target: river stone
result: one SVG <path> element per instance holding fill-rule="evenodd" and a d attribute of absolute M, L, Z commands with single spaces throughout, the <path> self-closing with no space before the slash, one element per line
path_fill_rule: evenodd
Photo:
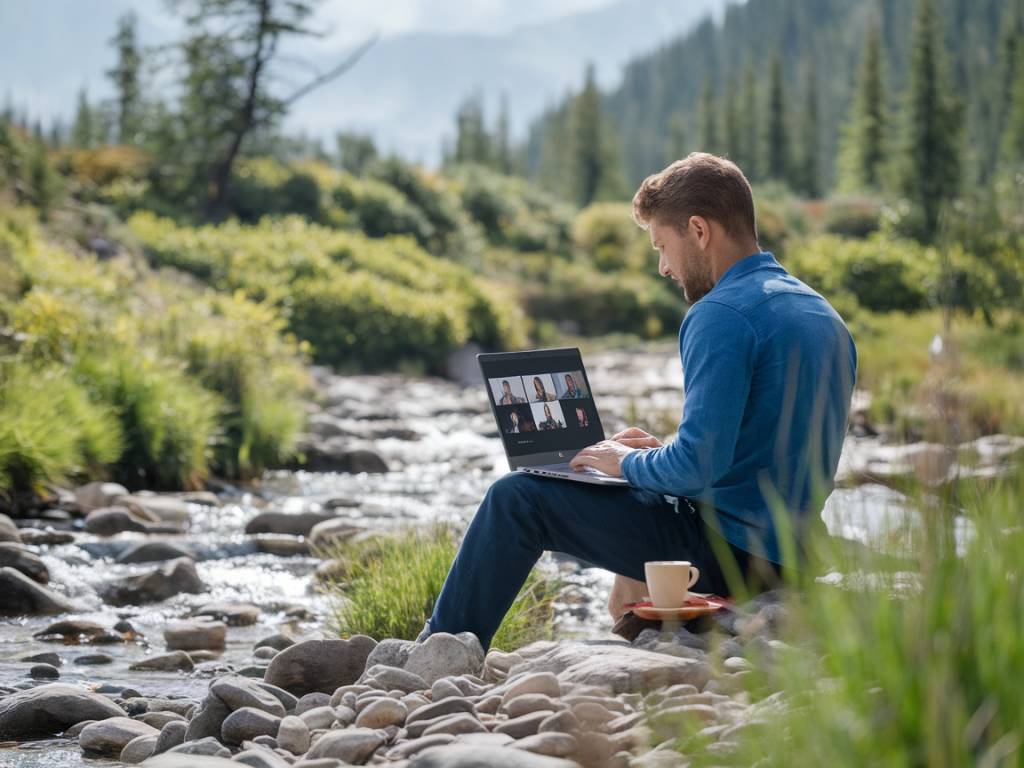
<path fill-rule="evenodd" d="M 289 763 L 269 748 L 262 746 L 254 746 L 233 756 L 232 761 L 255 768 L 289 768 Z"/>
<path fill-rule="evenodd" d="M 188 723 L 184 721 L 170 721 L 162 727 L 154 750 L 154 754 L 159 754 L 167 751 L 172 748 L 184 743 L 188 727 Z"/>
<path fill-rule="evenodd" d="M 78 487 L 73 491 L 75 500 L 83 509 L 89 510 L 110 505 L 117 498 L 128 494 L 128 490 L 122 485 L 110 482 L 93 482 Z"/>
<path fill-rule="evenodd" d="M 159 735 L 141 735 L 128 742 L 121 752 L 119 758 L 122 763 L 131 764 L 137 764 L 142 762 L 153 755 Z"/>
<path fill-rule="evenodd" d="M 325 706 L 308 710 L 299 716 L 307 725 L 311 731 L 330 728 L 337 716 L 335 709 L 329 706 Z"/>
<path fill-rule="evenodd" d="M 316 708 L 327 706 L 331 706 L 331 696 L 320 692 L 314 692 L 302 696 L 297 702 L 294 708 L 294 714 L 299 715 Z"/>
<path fill-rule="evenodd" d="M 19 615 L 41 615 L 67 613 L 76 610 L 71 602 L 55 592 L 37 583 L 19 571 L 9 567 L 1 567 L 0 572 L 0 615 L 14 616 Z"/>
<path fill-rule="evenodd" d="M 339 516 L 320 522 L 313 526 L 308 535 L 308 547 L 314 552 L 329 549 L 334 545 L 342 543 L 364 530 L 363 526 L 353 524 L 350 520 Z"/>
<path fill-rule="evenodd" d="M 53 546 L 67 544 L 76 541 L 76 535 L 68 531 L 56 530 L 48 525 L 45 529 L 27 528 L 19 530 L 22 543 L 26 545 L 37 546 Z"/>
<path fill-rule="evenodd" d="M 313 441 L 302 445 L 302 452 L 305 458 L 302 468 L 310 472 L 371 473 L 384 473 L 389 471 L 386 463 L 379 453 L 365 448 L 351 448 L 348 438 L 333 438 Z"/>
<path fill-rule="evenodd" d="M 329 757 L 341 760 L 346 763 L 359 765 L 364 763 L 376 749 L 385 743 L 385 735 L 380 731 L 364 728 L 352 728 L 348 729 L 330 731 L 321 736 L 307 753 L 306 757 L 311 759 Z"/>
<path fill-rule="evenodd" d="M 187 722 L 183 716 L 174 712 L 166 711 L 150 711 L 135 716 L 135 718 L 160 730 L 169 722 L 175 721 L 180 722 Z"/>
<path fill-rule="evenodd" d="M 105 665 L 113 662 L 113 658 L 106 654 L 98 653 L 100 654 L 87 654 L 73 658 L 73 663 L 77 665 L 84 665 L 88 666 L 95 665 Z"/>
<path fill-rule="evenodd" d="M 79 733 L 79 745 L 86 754 L 100 756 L 118 756 L 127 744 L 138 736 L 158 736 L 158 730 L 142 722 L 121 716 L 98 721 L 87 726 Z"/>
<path fill-rule="evenodd" d="M 125 496 L 116 497 L 115 503 L 126 505 L 137 515 L 144 516 L 163 523 L 169 523 L 182 528 L 189 523 L 191 518 L 187 502 L 180 498 L 168 495 L 160 495 L 141 492 Z"/>
<path fill-rule="evenodd" d="M 229 626 L 248 626 L 254 624 L 258 621 L 260 614 L 259 608 L 252 604 L 224 602 L 213 602 L 202 606 L 194 611 L 192 616 L 211 618 L 225 623 Z"/>
<path fill-rule="evenodd" d="M 442 678 L 435 681 L 431 687 L 431 696 L 433 701 L 439 701 L 445 698 L 453 697 L 460 697 L 466 695 L 463 691 L 448 678 Z"/>
<path fill-rule="evenodd" d="M 251 707 L 243 707 L 234 711 L 227 717 L 222 725 L 222 741 L 226 744 L 237 746 L 260 735 L 276 736 L 282 718 L 271 714 L 265 711 Z"/>
<path fill-rule="evenodd" d="M 0 739 L 15 739 L 22 740 L 29 737 L 53 735 L 61 733 L 71 726 L 86 720 L 101 720 L 114 717 L 123 716 L 124 712 L 108 698 L 77 686 L 61 683 L 43 685 L 4 697 L 0 701 Z"/>
<path fill-rule="evenodd" d="M 220 738 L 222 725 L 230 713 L 229 708 L 218 698 L 211 694 L 206 697 L 198 710 L 189 722 L 185 738 L 186 743 L 211 737 Z"/>
<path fill-rule="evenodd" d="M 416 645 L 415 641 L 391 638 L 387 638 L 380 641 L 370 654 L 366 662 L 366 669 L 378 665 L 400 668 L 404 668 L 410 652 Z"/>
<path fill-rule="evenodd" d="M 313 527 L 322 522 L 336 518 L 333 514 L 318 512 L 286 513 L 275 511 L 264 511 L 255 516 L 245 527 L 245 534 L 283 534 L 297 536 L 308 537 Z"/>
<path fill-rule="evenodd" d="M 55 653 L 51 653 L 45 652 L 20 658 L 18 661 L 25 663 L 42 663 L 49 664 L 55 667 L 60 667 L 63 663 L 62 657 Z"/>
<path fill-rule="evenodd" d="M 542 732 L 514 741 L 510 746 L 538 754 L 554 757 L 568 757 L 575 753 L 578 747 L 576 740 L 572 735 L 555 732 Z"/>
<path fill-rule="evenodd" d="M 167 562 L 157 569 L 107 584 L 100 592 L 105 602 L 112 605 L 134 605 L 161 601 L 181 593 L 200 594 L 208 589 L 198 575 L 194 563 L 190 558 L 182 557 Z"/>
<path fill-rule="evenodd" d="M 404 669 L 419 675 L 430 685 L 438 679 L 451 675 L 476 674 L 481 670 L 484 656 L 482 648 L 474 636 L 464 632 L 465 637 L 457 637 L 449 633 L 439 632 L 431 635 L 422 643 L 411 649 Z"/>
<path fill-rule="evenodd" d="M 281 651 L 295 644 L 296 640 L 285 634 L 279 633 L 262 638 L 253 646 L 254 650 L 263 647 L 269 647 Z"/>
<path fill-rule="evenodd" d="M 500 723 L 494 728 L 494 732 L 506 734 L 515 739 L 523 738 L 537 733 L 542 722 L 553 713 L 549 710 L 539 710 Z"/>
<path fill-rule="evenodd" d="M 41 584 L 46 584 L 49 580 L 49 572 L 42 560 L 36 555 L 14 542 L 2 541 L 0 545 L 0 567 L 10 567 L 22 573 L 31 579 Z"/>
<path fill-rule="evenodd" d="M 253 680 L 252 682 L 259 688 L 277 698 L 284 708 L 286 712 L 294 712 L 298 704 L 298 698 L 278 686 L 270 684 L 262 680 Z"/>
<path fill-rule="evenodd" d="M 711 668 L 706 662 L 663 654 L 636 648 L 620 643 L 595 641 L 545 644 L 543 652 L 531 657 L 528 646 L 518 652 L 528 659 L 512 669 L 512 673 L 545 671 L 555 673 L 561 683 L 594 685 L 608 688 L 614 694 L 638 692 L 642 693 L 680 683 L 689 683 L 702 689 L 711 676 Z"/>
<path fill-rule="evenodd" d="M 150 657 L 130 665 L 129 669 L 133 671 L 192 671 L 194 667 L 193 661 L 187 652 L 179 650 Z"/>
<path fill-rule="evenodd" d="M 407 706 L 400 701 L 387 697 L 373 701 L 359 713 L 355 723 L 357 727 L 384 728 L 390 725 L 401 726 L 405 722 L 408 712 Z"/>
<path fill-rule="evenodd" d="M 418 708 L 407 717 L 407 725 L 420 721 L 433 719 L 440 716 L 458 713 L 475 713 L 473 703 L 463 698 L 450 698 Z"/>
<path fill-rule="evenodd" d="M 550 715 L 539 725 L 538 732 L 552 732 L 573 733 L 581 729 L 581 725 L 578 719 L 571 710 L 564 710 Z"/>
<path fill-rule="evenodd" d="M 295 755 L 302 755 L 308 751 L 310 744 L 310 730 L 306 724 L 300 717 L 289 715 L 281 720 L 276 738 L 279 747 Z"/>
<path fill-rule="evenodd" d="M 408 764 L 408 768 L 580 768 L 578 763 L 567 760 L 545 756 L 522 750 L 476 746 L 460 744 L 453 744 L 426 749 L 414 756 Z"/>
<path fill-rule="evenodd" d="M 452 742 L 456 739 L 452 734 L 440 733 L 414 739 L 398 744 L 393 747 L 386 753 L 386 757 L 391 760 L 397 760 L 407 758 L 420 751 L 429 747 L 447 744 Z"/>
<path fill-rule="evenodd" d="M 238 764 L 225 757 L 203 756 L 170 752 L 149 758 L 142 764 L 147 768 L 238 768 Z M 221 748 L 225 754 L 230 754 L 228 750 Z"/>
<path fill-rule="evenodd" d="M 373 639 L 363 635 L 356 635 L 346 640 L 313 640 L 297 643 L 285 649 L 271 660 L 264 677 L 266 682 L 278 686 L 295 695 L 300 696 L 316 691 L 331 694 L 339 687 L 353 683 L 361 676 L 366 660 L 376 643 Z"/>
<path fill-rule="evenodd" d="M 551 672 L 533 672 L 521 676 L 507 683 L 502 694 L 502 705 L 520 696 L 531 694 L 541 694 L 557 699 L 561 694 L 561 689 L 557 676 Z"/>
<path fill-rule="evenodd" d="M 454 735 L 486 732 L 486 727 L 473 715 L 465 713 L 457 713 L 445 717 L 422 730 L 420 736 L 428 736 L 437 733 L 448 733 Z"/>
<path fill-rule="evenodd" d="M 181 744 L 170 749 L 167 754 L 179 754 L 193 756 L 224 757 L 230 757 L 230 751 L 225 747 L 213 736 L 209 736 L 203 738 L 192 740 L 187 740 Z M 194 764 L 188 761 L 183 761 L 181 765 L 190 767 Z"/>
<path fill-rule="evenodd" d="M 125 532 L 146 532 L 155 521 L 139 519 L 130 509 L 124 506 L 111 506 L 95 509 L 87 514 L 84 523 L 85 532 L 101 536 L 112 536 Z"/>
<path fill-rule="evenodd" d="M 239 676 L 228 676 L 216 680 L 210 687 L 210 694 L 221 700 L 229 710 L 233 711 L 244 708 L 252 708 L 260 710 L 278 718 L 285 716 L 285 708 L 279 699 L 253 681 Z"/>
<path fill-rule="evenodd" d="M 6 542 L 21 543 L 21 537 L 17 527 L 7 515 L 0 513 L 0 542 Z"/>
<path fill-rule="evenodd" d="M 525 714 L 541 710 L 556 711 L 561 707 L 548 695 L 541 693 L 526 693 L 510 699 L 502 703 L 500 710 L 511 718 L 515 718 Z"/>
<path fill-rule="evenodd" d="M 256 546 L 259 552 L 274 555 L 280 557 L 291 557 L 309 555 L 309 545 L 304 538 L 282 534 L 259 534 L 254 537 Z"/>
<path fill-rule="evenodd" d="M 65 619 L 50 624 L 45 628 L 33 634 L 33 638 L 44 641 L 55 641 L 78 644 L 98 644 L 112 642 L 123 642 L 123 637 L 114 634 L 98 623 L 82 619 Z"/>
<path fill-rule="evenodd" d="M 359 682 L 381 690 L 388 691 L 396 689 L 408 693 L 429 689 L 430 685 L 420 676 L 413 672 L 399 668 L 380 665 L 375 665 L 366 670 L 363 675 L 359 678 Z"/>
<path fill-rule="evenodd" d="M 122 552 L 117 558 L 117 562 L 127 564 L 158 562 L 176 559 L 183 557 L 192 559 L 196 557 L 192 550 L 182 545 L 169 541 L 157 540 L 155 541 L 143 541 L 132 545 Z"/>
<path fill-rule="evenodd" d="M 29 676 L 35 679 L 58 679 L 60 676 L 59 670 L 53 665 L 43 663 L 34 665 L 29 669 Z"/>
<path fill-rule="evenodd" d="M 225 642 L 227 627 L 224 623 L 215 621 L 181 620 L 167 624 L 164 630 L 164 638 L 168 650 L 179 650 L 183 651 L 221 649 L 225 648 Z"/>

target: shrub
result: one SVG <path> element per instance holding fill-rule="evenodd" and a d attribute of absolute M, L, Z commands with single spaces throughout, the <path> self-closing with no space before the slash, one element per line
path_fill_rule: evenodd
<path fill-rule="evenodd" d="M 244 158 L 236 165 L 229 188 L 229 211 L 243 222 L 254 223 L 266 215 L 298 214 L 316 222 L 322 218 L 321 190 L 317 179 L 309 174 L 291 169 L 270 158 Z"/>
<path fill-rule="evenodd" d="M 874 200 L 870 198 L 835 198 L 828 201 L 825 217 L 824 228 L 828 233 L 855 238 L 863 238 L 878 230 L 881 224 L 881 206 Z"/>
<path fill-rule="evenodd" d="M 808 230 L 808 222 L 799 202 L 785 186 L 773 183 L 758 185 L 754 192 L 755 212 L 759 243 L 766 250 L 775 252 L 783 249 L 787 241 L 792 237 L 805 234 Z"/>
<path fill-rule="evenodd" d="M 335 204 L 353 215 L 356 225 L 369 237 L 384 237 L 390 235 L 411 235 L 421 244 L 428 243 L 435 234 L 435 230 L 423 212 L 392 186 L 376 180 L 351 178 L 333 189 L 332 197 Z"/>
<path fill-rule="evenodd" d="M 328 583 L 327 590 L 334 604 L 332 622 L 334 629 L 343 636 L 365 634 L 380 640 L 386 638 L 415 639 L 431 613 L 457 549 L 456 533 L 447 526 L 436 525 L 425 531 L 408 529 L 386 537 L 338 547 L 332 554 L 343 562 L 344 581 Z M 560 585 L 543 577 L 535 569 L 530 575 L 492 640 L 492 647 L 512 650 L 535 640 L 553 638 L 553 602 Z"/>
<path fill-rule="evenodd" d="M 573 243 L 578 254 L 588 258 L 599 270 L 606 271 L 641 270 L 648 263 L 651 247 L 648 233 L 638 227 L 631 218 L 631 206 L 627 203 L 595 203 L 582 210 L 575 219 L 572 231 Z"/>

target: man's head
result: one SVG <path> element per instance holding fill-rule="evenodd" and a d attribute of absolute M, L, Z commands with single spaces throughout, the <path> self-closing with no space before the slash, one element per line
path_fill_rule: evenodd
<path fill-rule="evenodd" d="M 503 393 L 507 396 L 511 394 L 510 384 L 508 380 L 503 380 L 502 385 Z"/>
<path fill-rule="evenodd" d="M 694 152 L 645 179 L 633 198 L 633 219 L 641 228 L 649 230 L 653 247 L 659 251 L 659 273 L 674 280 L 682 289 L 687 302 L 694 303 L 708 293 L 717 281 L 714 265 L 757 251 L 756 223 L 751 187 L 741 170 L 731 161 L 711 154 Z"/>

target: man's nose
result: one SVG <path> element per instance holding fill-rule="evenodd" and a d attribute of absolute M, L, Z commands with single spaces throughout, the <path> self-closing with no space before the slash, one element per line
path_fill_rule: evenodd
<path fill-rule="evenodd" d="M 659 274 L 664 277 L 669 277 L 670 275 L 668 270 L 668 266 L 663 256 L 659 258 Z"/>

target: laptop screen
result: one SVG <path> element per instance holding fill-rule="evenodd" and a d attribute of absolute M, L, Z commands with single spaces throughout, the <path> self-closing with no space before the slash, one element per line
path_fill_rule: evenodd
<path fill-rule="evenodd" d="M 478 356 L 492 406 L 509 459 L 544 453 L 543 460 L 552 463 L 568 460 L 577 450 L 605 439 L 578 349 L 556 349 L 504 354 L 486 354 Z"/>

